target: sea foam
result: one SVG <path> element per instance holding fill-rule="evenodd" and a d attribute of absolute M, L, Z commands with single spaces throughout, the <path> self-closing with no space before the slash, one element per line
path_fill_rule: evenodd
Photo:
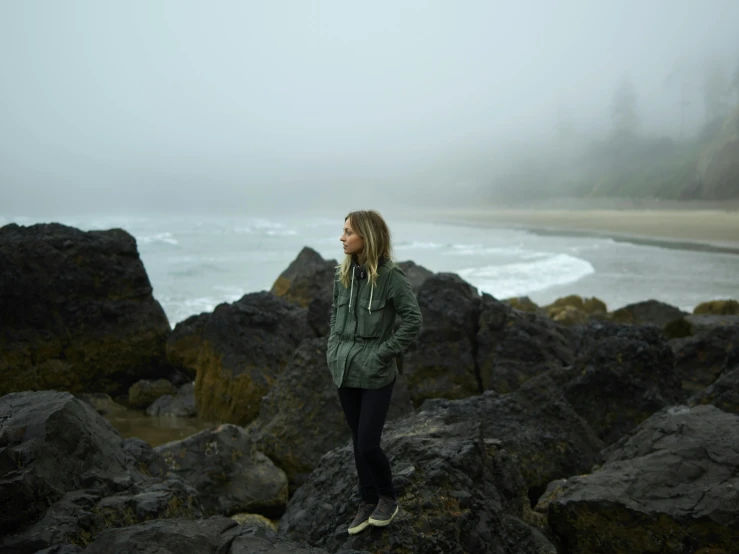
<path fill-rule="evenodd" d="M 482 291 L 501 299 L 510 297 L 526 295 L 536 291 L 541 291 L 553 286 L 573 283 L 588 275 L 595 273 L 593 266 L 585 260 L 565 254 L 557 254 L 530 261 L 499 265 L 490 265 L 477 268 L 470 268 L 459 270 L 459 275 Z"/>

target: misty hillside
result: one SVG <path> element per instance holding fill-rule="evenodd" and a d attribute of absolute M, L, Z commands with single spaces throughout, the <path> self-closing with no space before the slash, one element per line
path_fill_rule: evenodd
<path fill-rule="evenodd" d="M 634 135 L 614 135 L 603 141 L 593 144 L 582 157 L 583 175 L 572 181 L 572 190 L 578 196 L 652 197 L 667 199 L 685 199 L 717 200 L 739 198 L 739 107 L 729 116 L 706 129 L 700 137 L 686 142 L 678 142 L 668 138 L 647 138 Z"/>

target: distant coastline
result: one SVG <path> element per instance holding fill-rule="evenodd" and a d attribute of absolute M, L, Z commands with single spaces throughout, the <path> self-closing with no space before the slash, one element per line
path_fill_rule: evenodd
<path fill-rule="evenodd" d="M 440 209 L 418 210 L 414 215 L 428 221 L 445 224 L 483 226 L 495 228 L 515 228 L 542 235 L 573 236 L 590 236 L 643 245 L 676 249 L 715 252 L 739 255 L 739 210 L 736 203 L 728 202 L 722 210 L 715 205 L 709 208 L 702 202 L 693 208 L 666 205 L 657 209 L 652 205 L 642 208 L 605 208 L 601 207 L 589 208 L 583 202 L 570 209 L 565 209 L 560 206 L 546 209 L 529 208 L 501 209 L 469 209 L 447 210 Z"/>

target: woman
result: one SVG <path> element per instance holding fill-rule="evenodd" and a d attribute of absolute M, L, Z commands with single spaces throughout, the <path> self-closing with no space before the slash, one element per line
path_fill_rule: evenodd
<path fill-rule="evenodd" d="M 346 216 L 341 237 L 345 256 L 335 275 L 327 360 L 352 437 L 361 501 L 357 514 L 348 529 L 349 534 L 359 533 L 369 525 L 386 526 L 392 521 L 398 510 L 390 465 L 380 446 L 381 435 L 388 410 L 397 373 L 395 358 L 403 353 L 414 339 L 421 326 L 422 318 L 416 299 L 403 272 L 391 259 L 390 233 L 384 219 L 375 211 L 355 211 Z M 403 319 L 400 327 L 393 333 L 396 313 Z"/>

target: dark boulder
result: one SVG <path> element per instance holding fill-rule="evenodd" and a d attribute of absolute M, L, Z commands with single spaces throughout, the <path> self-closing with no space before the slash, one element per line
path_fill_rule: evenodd
<path fill-rule="evenodd" d="M 172 383 L 166 379 L 151 380 L 145 379 L 136 382 L 130 388 L 128 392 L 128 402 L 131 407 L 141 409 L 146 408 L 152 404 L 159 398 L 165 395 L 171 395 L 175 393 L 176 389 Z"/>
<path fill-rule="evenodd" d="M 374 552 L 412 553 L 419 552 L 443 552 L 447 554 L 474 552 L 478 554 L 501 553 L 555 554 L 556 549 L 538 529 L 524 522 L 531 513 L 524 483 L 514 458 L 499 446 L 499 441 L 482 439 L 479 423 L 467 420 L 456 424 L 447 424 L 439 413 L 424 412 L 388 425 L 383 437 L 383 447 L 394 470 L 400 510 L 392 524 L 385 528 L 372 528 L 350 537 L 345 530 L 357 507 L 353 451 L 350 445 L 330 451 L 321 460 L 308 481 L 293 496 L 280 523 L 280 532 L 295 541 L 304 542 L 335 552 L 346 549 Z"/>
<path fill-rule="evenodd" d="M 479 422 L 483 438 L 499 440 L 506 451 L 516 456 L 520 470 L 533 502 L 539 496 L 549 482 L 555 479 L 589 471 L 600 459 L 599 453 L 603 444 L 586 422 L 576 414 L 556 385 L 548 376 L 544 375 L 527 381 L 516 391 L 502 396 L 489 391 L 481 395 L 459 400 L 429 400 L 422 405 L 421 411 L 435 416 L 448 425 L 464 426 Z"/>
<path fill-rule="evenodd" d="M 103 392 L 115 395 L 125 392 L 135 380 L 165 375 L 168 370 L 164 349 L 170 326 L 162 308 L 152 295 L 152 288 L 132 236 L 121 229 L 85 232 L 59 224 L 41 224 L 25 227 L 12 224 L 0 228 L 0 356 L 0 395 L 12 391 L 50 389 Z"/>
<path fill-rule="evenodd" d="M 193 383 L 188 383 L 181 386 L 174 395 L 165 395 L 160 397 L 146 409 L 146 413 L 151 416 L 184 417 L 193 417 L 197 416 L 197 409 L 195 399 Z"/>
<path fill-rule="evenodd" d="M 304 247 L 297 257 L 277 279 L 271 289 L 272 293 L 306 309 L 309 323 L 317 335 L 322 336 L 328 335 L 332 300 L 333 285 L 337 262 L 333 260 L 324 260 L 321 255 L 310 247 Z"/>
<path fill-rule="evenodd" d="M 702 303 L 695 307 L 693 313 L 697 315 L 703 314 L 720 315 L 739 315 L 739 301 L 732 299 L 726 299 L 724 300 L 715 300 Z"/>
<path fill-rule="evenodd" d="M 326 338 L 305 340 L 296 351 L 289 365 L 279 376 L 267 395 L 262 398 L 259 417 L 251 423 L 248 430 L 257 449 L 265 454 L 286 473 L 293 490 L 302 484 L 323 454 L 343 444 L 351 435 L 338 399 L 337 391 L 326 365 Z M 393 420 L 410 414 L 413 410 L 404 377 L 400 375 L 394 387 L 388 419 Z"/>
<path fill-rule="evenodd" d="M 571 363 L 574 357 L 570 331 L 554 323 L 548 318 L 539 314 L 519 311 L 484 293 L 476 338 L 476 361 L 483 388 L 503 393 L 517 389 L 526 380 L 554 368 L 560 368 Z"/>
<path fill-rule="evenodd" d="M 546 511 L 550 527 L 561 540 L 567 554 L 589 554 L 595 552 L 627 553 L 646 552 L 677 554 L 701 552 L 735 552 L 739 539 L 739 416 L 728 414 L 710 405 L 695 408 L 675 407 L 660 411 L 607 450 L 605 464 L 594 473 L 571 478 L 555 484 L 542 498 L 538 508 Z"/>
<path fill-rule="evenodd" d="M 275 518 L 283 513 L 288 497 L 287 479 L 283 471 L 275 466 L 267 456 L 255 450 L 245 430 L 235 425 L 225 424 L 212 429 L 205 430 L 180 441 L 175 441 L 156 447 L 155 451 L 163 458 L 170 472 L 178 475 L 192 485 L 198 491 L 204 513 L 208 515 L 228 515 L 244 512 L 260 513 Z"/>
<path fill-rule="evenodd" d="M 213 313 L 190 317 L 176 326 L 168 342 L 167 353 L 173 364 L 179 364 L 196 371 L 195 395 L 199 416 L 208 421 L 222 421 L 243 425 L 257 417 L 261 398 L 266 394 L 276 378 L 292 357 L 294 351 L 303 339 L 315 336 L 308 324 L 305 310 L 267 292 L 247 294 L 235 303 L 218 305 Z"/>
<path fill-rule="evenodd" d="M 694 394 L 712 384 L 721 372 L 729 367 L 729 359 L 739 359 L 739 318 L 730 325 L 719 325 L 702 327 L 700 332 L 688 337 L 679 339 L 673 339 L 670 343 L 674 351 L 676 363 L 676 372 L 686 396 Z"/>
<path fill-rule="evenodd" d="M 44 391 L 7 394 L 0 399 L 0 535 L 0 552 L 31 553 L 57 545 L 73 544 L 84 546 L 102 529 L 153 519 L 172 517 L 193 517 L 200 514 L 199 501 L 195 490 L 176 476 L 167 474 L 163 462 L 147 443 L 134 439 L 123 440 L 110 424 L 87 404 L 65 392 Z"/>
<path fill-rule="evenodd" d="M 482 388 L 475 360 L 476 336 L 481 305 L 481 299 L 475 288 L 455 274 L 441 273 L 428 278 L 422 286 L 417 295 L 424 321 L 416 341 L 403 357 L 403 372 L 406 378 L 414 405 L 419 405 L 427 398 L 461 398 L 480 393 Z"/>
<path fill-rule="evenodd" d="M 568 401 L 579 415 L 591 426 L 606 444 L 611 444 L 661 408 L 679 403 L 685 398 L 674 370 L 674 354 L 656 327 L 626 326 L 603 322 L 595 322 L 583 328 L 578 341 L 577 358 L 572 367 L 554 371 L 549 374 L 561 386 Z"/>
<path fill-rule="evenodd" d="M 687 315 L 687 313 L 674 306 L 655 300 L 648 300 L 627 305 L 614 311 L 609 314 L 609 319 L 615 323 L 635 325 L 644 325 L 651 324 L 662 327 Z"/>
<path fill-rule="evenodd" d="M 398 267 L 402 270 L 410 284 L 411 288 L 416 295 L 418 292 L 426 280 L 434 275 L 434 273 L 426 268 L 417 264 L 412 261 L 397 262 Z"/>
<path fill-rule="evenodd" d="M 713 384 L 692 396 L 687 403 L 692 406 L 710 404 L 724 411 L 739 415 L 739 363 L 731 369 L 724 371 Z"/>

